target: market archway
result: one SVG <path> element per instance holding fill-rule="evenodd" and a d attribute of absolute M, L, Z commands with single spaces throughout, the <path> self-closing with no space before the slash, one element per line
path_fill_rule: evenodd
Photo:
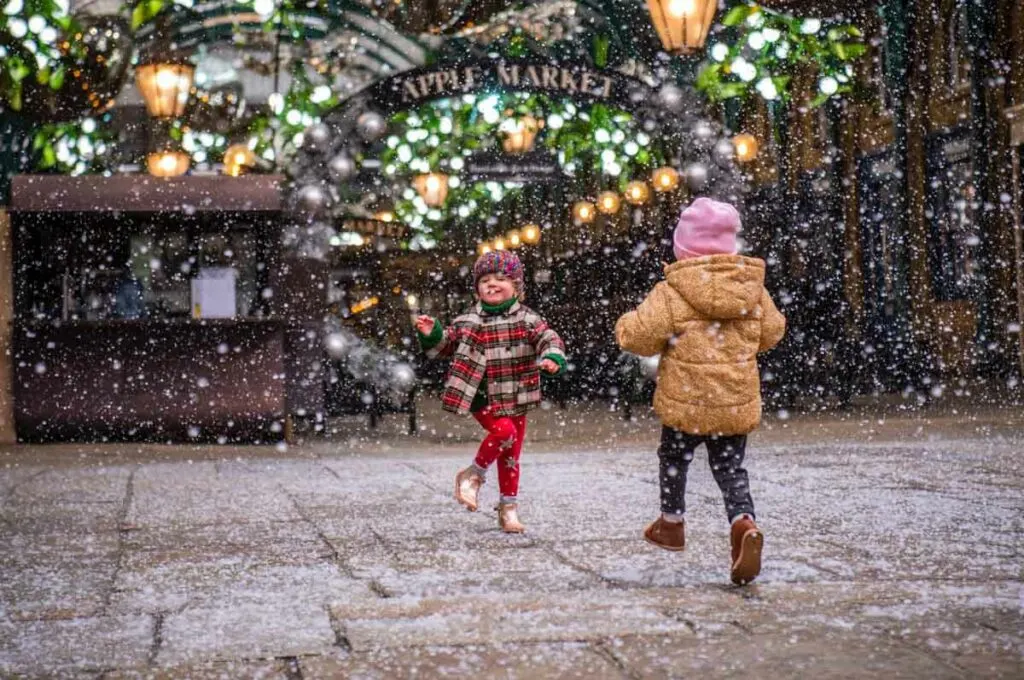
<path fill-rule="evenodd" d="M 310 242 L 335 236 L 348 220 L 358 219 L 363 230 L 377 213 L 392 213 L 407 229 L 399 247 L 426 250 L 454 237 L 473 250 L 469 239 L 486 237 L 486 225 L 503 230 L 502 216 L 558 227 L 574 220 L 569 208 L 578 201 L 593 202 L 604 195 L 608 211 L 598 202 L 593 211 L 607 222 L 628 203 L 642 208 L 659 188 L 678 197 L 707 193 L 736 199 L 743 189 L 731 142 L 717 123 L 705 117 L 701 101 L 691 88 L 670 83 L 657 86 L 619 71 L 586 64 L 503 59 L 452 62 L 406 71 L 382 80 L 340 105 L 307 131 L 305 142 L 288 170 L 293 180 L 292 205 L 309 218 L 296 239 L 303 252 L 315 251 Z M 444 186 L 431 198 L 417 180 L 430 175 L 441 177 Z M 510 144 L 509 136 L 522 133 L 523 124 L 530 126 L 527 143 Z M 662 181 L 652 185 L 652 173 L 660 168 Z M 576 215 L 575 222 L 591 223 L 590 215 Z M 394 236 L 403 230 L 379 227 Z M 555 210 L 554 202 L 564 203 L 565 210 Z M 488 186 L 490 196 L 481 193 L 480 185 Z M 402 204 L 415 201 L 416 212 Z"/>

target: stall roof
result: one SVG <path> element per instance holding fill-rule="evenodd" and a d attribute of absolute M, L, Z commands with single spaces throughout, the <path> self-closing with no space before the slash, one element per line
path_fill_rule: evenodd
<path fill-rule="evenodd" d="M 249 175 L 240 177 L 218 176 L 186 176 L 171 178 L 160 178 L 140 174 L 104 176 L 88 175 L 73 177 L 58 175 L 21 175 L 13 177 L 10 205 L 11 212 L 99 212 L 114 211 L 137 212 L 274 212 L 283 210 L 283 190 L 285 178 L 281 175 Z"/>

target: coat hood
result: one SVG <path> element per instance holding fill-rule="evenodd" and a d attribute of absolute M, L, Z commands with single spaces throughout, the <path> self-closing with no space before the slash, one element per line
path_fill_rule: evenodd
<path fill-rule="evenodd" d="M 678 293 L 700 314 L 714 320 L 742 319 L 755 314 L 761 299 L 765 277 L 765 263 L 761 259 L 735 255 L 714 255 L 679 261 L 665 267 L 666 282 Z"/>

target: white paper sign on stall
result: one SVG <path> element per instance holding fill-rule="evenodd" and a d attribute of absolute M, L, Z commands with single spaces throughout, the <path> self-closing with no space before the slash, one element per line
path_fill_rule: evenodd
<path fill-rule="evenodd" d="M 236 314 L 236 283 L 237 273 L 234 268 L 224 267 L 220 268 L 203 268 L 191 283 L 193 318 L 233 318 Z"/>

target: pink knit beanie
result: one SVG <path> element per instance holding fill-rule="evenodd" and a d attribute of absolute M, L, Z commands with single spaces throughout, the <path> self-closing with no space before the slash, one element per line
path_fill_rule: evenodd
<path fill-rule="evenodd" d="M 731 205 L 703 197 L 697 199 L 683 211 L 674 232 L 674 254 L 678 260 L 716 254 L 735 254 L 737 250 L 737 234 L 741 227 L 739 212 Z"/>

